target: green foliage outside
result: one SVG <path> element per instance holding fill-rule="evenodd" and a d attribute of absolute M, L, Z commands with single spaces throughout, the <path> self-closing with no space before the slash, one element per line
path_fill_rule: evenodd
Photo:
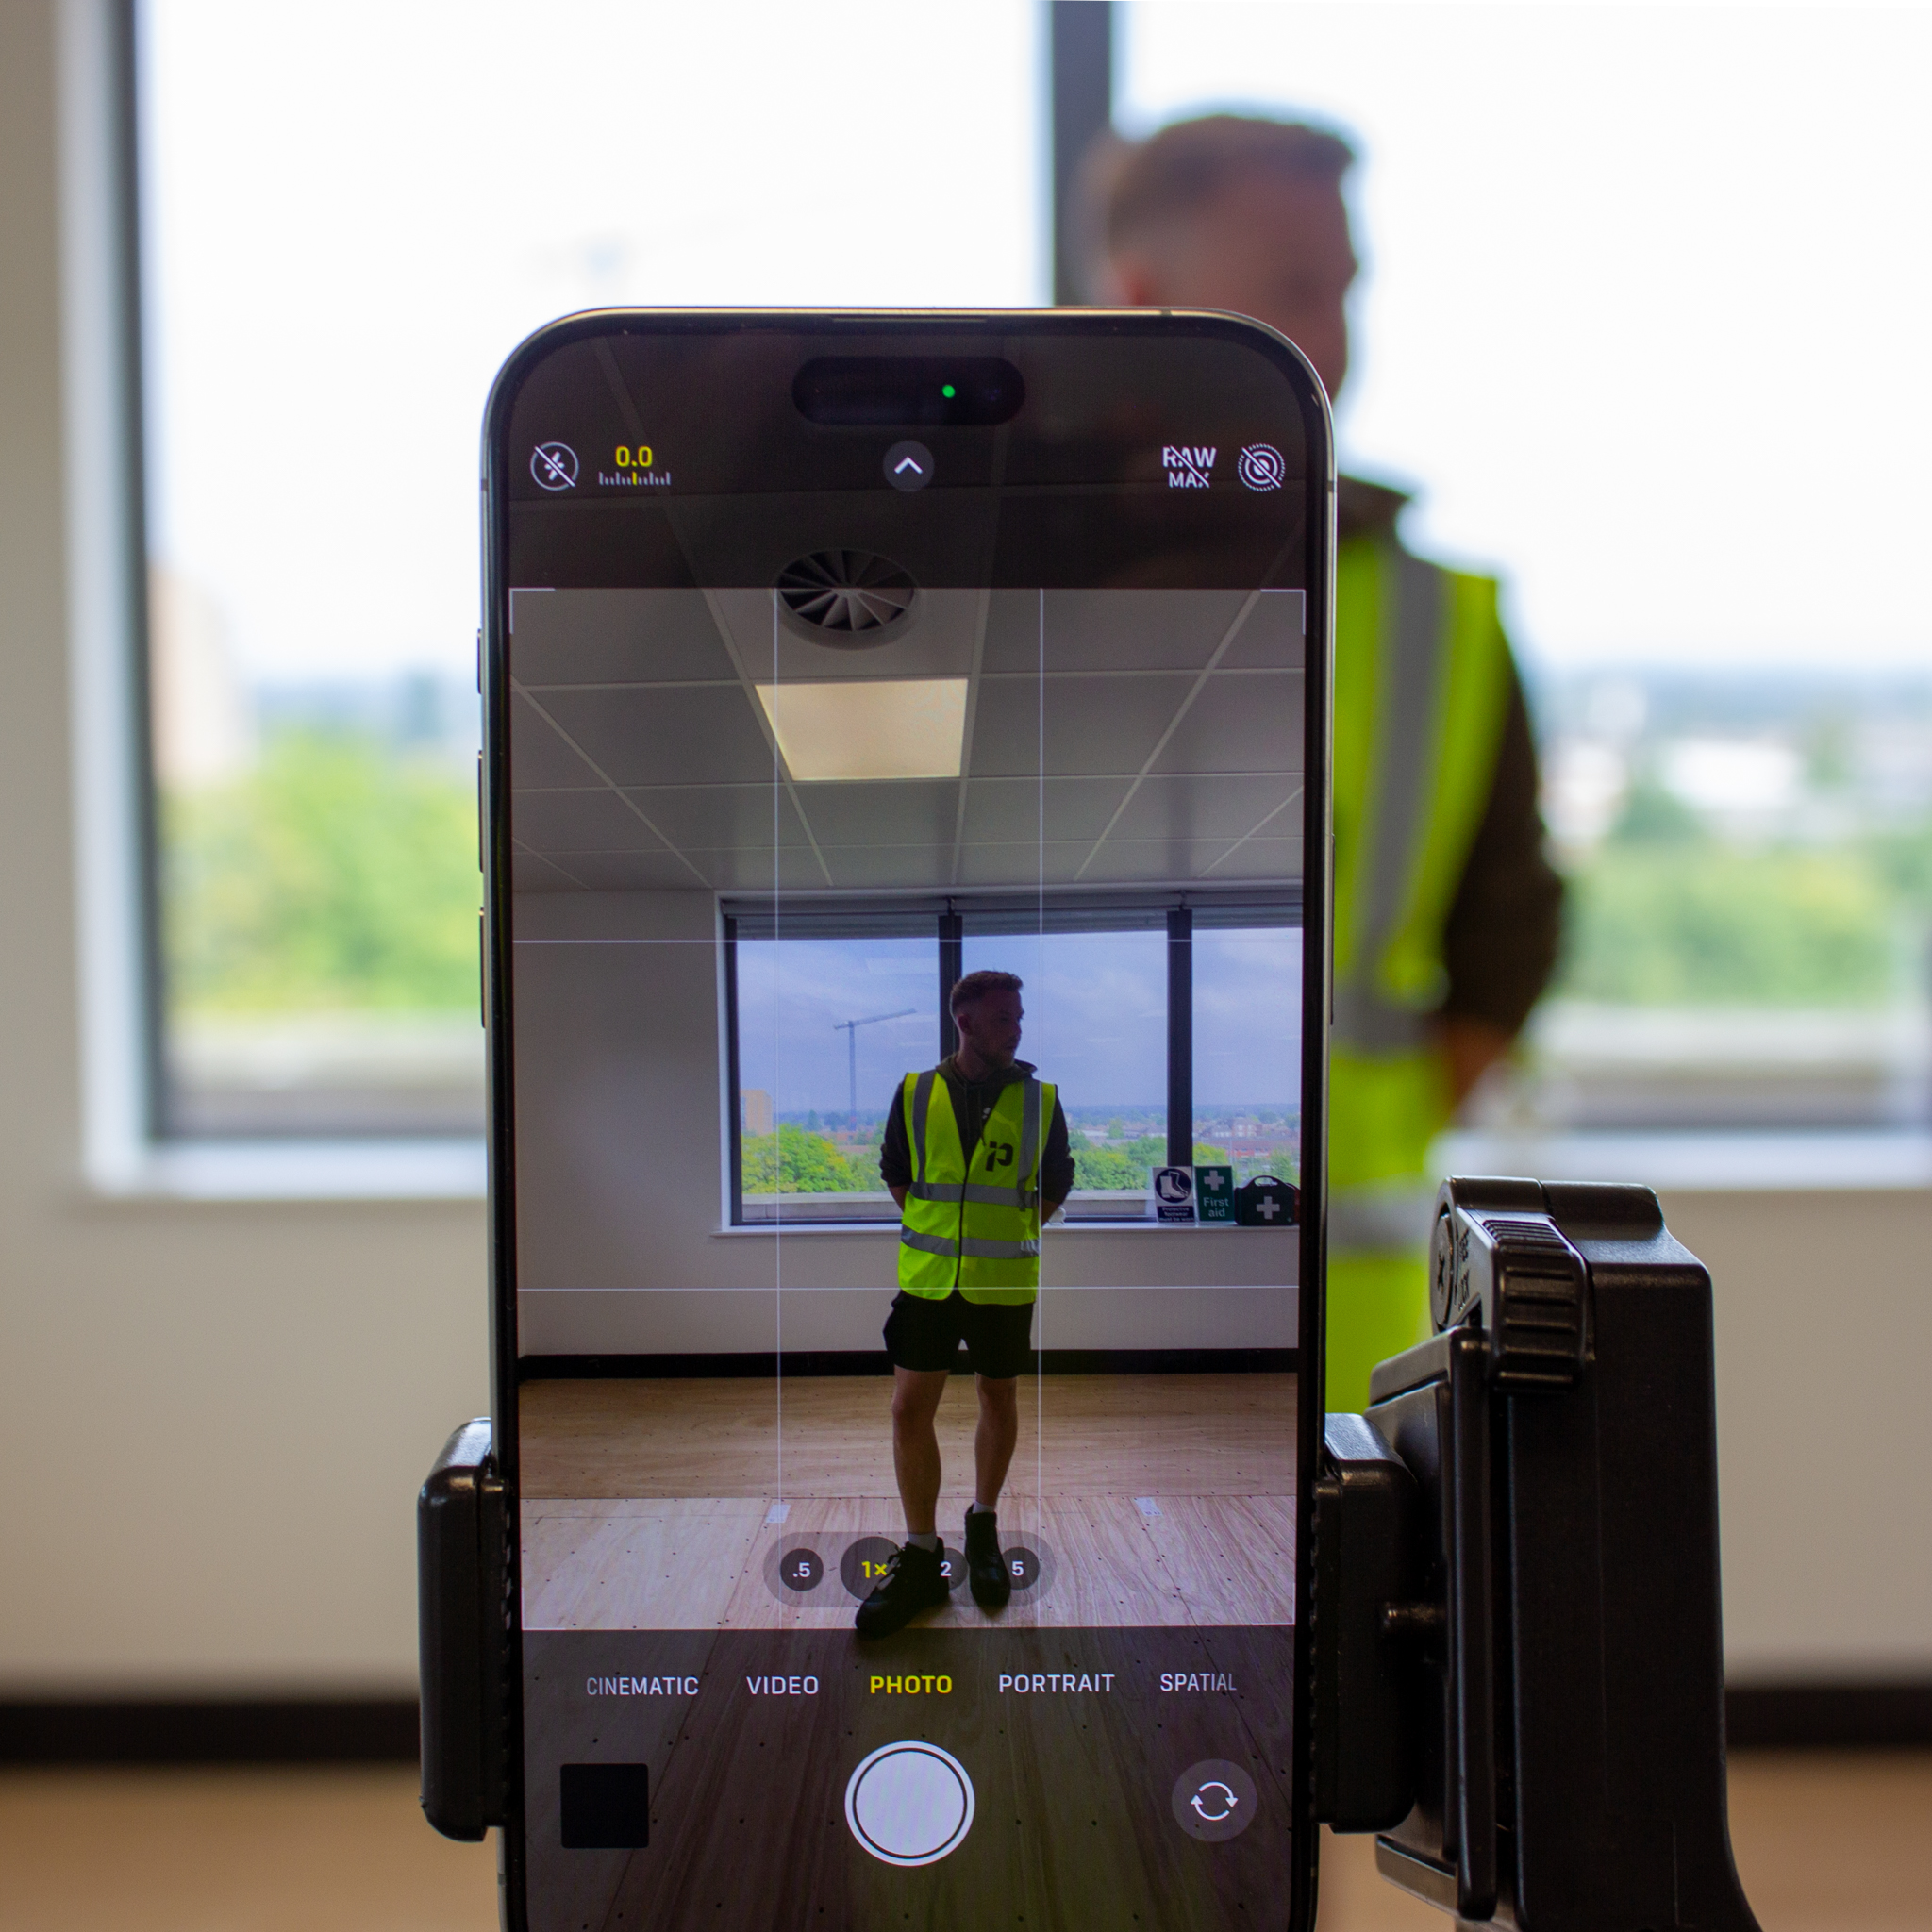
<path fill-rule="evenodd" d="M 1611 836 L 1572 873 L 1566 911 L 1565 962 L 1556 991 L 1573 999 L 1621 1005 L 1790 1008 L 1870 1008 L 1883 1006 L 1903 992 L 1932 912 L 1932 831 L 1874 836 L 1824 849 L 1783 846 L 1741 850 L 1709 836 L 1681 804 L 1656 788 L 1638 787 Z"/>
<path fill-rule="evenodd" d="M 344 734 L 290 731 L 271 738 L 257 767 L 231 784 L 163 799 L 161 835 L 167 968 L 174 1007 L 187 1014 L 230 1016 L 352 1011 L 445 1013 L 475 1010 L 477 999 L 477 905 L 475 800 L 472 786 L 441 766 L 401 759 L 378 742 Z"/>
<path fill-rule="evenodd" d="M 1070 1128 L 1069 1142 L 1075 1165 L 1075 1188 L 1079 1190 L 1120 1190 L 1145 1189 L 1151 1167 L 1167 1163 L 1167 1146 L 1164 1137 L 1144 1134 L 1118 1147 L 1096 1148 L 1082 1131 Z M 1195 1161 L 1226 1163 L 1226 1151 L 1197 1141 L 1194 1147 Z"/>
<path fill-rule="evenodd" d="M 860 1172 L 829 1141 L 803 1126 L 782 1122 L 774 1134 L 746 1137 L 742 1143 L 742 1191 L 748 1194 L 872 1192 L 883 1188 L 875 1170 Z"/>

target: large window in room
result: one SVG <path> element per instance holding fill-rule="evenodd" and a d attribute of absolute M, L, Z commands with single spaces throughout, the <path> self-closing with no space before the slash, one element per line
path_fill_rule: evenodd
<path fill-rule="evenodd" d="M 1059 1090 L 1076 1176 L 1065 1211 L 1070 1221 L 1141 1221 L 1150 1214 L 1150 1171 L 1170 1161 L 1232 1163 L 1241 1182 L 1265 1174 L 1298 1182 L 1301 928 L 1292 892 L 1213 896 L 1162 892 L 1056 897 L 1031 905 L 969 897 L 833 907 L 724 901 L 727 1083 L 735 1095 L 735 1128 L 726 1161 L 736 1224 L 895 1220 L 878 1168 L 882 1138 L 906 1074 L 932 1067 L 955 1042 L 940 1023 L 941 990 L 963 974 L 991 968 L 1020 975 L 1025 1010 L 1020 1055 Z M 1192 1093 L 1193 1140 L 1177 1145 L 1169 1134 L 1174 1098 Z"/>
<path fill-rule="evenodd" d="M 484 1116 L 477 997 L 475 792 L 476 449 L 491 375 L 523 336 L 558 314 L 606 304 L 1014 306 L 1042 299 L 1046 266 L 1040 221 L 1040 18 L 1031 0 L 913 8 L 859 0 L 824 14 L 755 0 L 724 9 L 646 8 L 598 0 L 541 15 L 509 4 L 260 8 L 225 0 L 145 0 L 137 7 L 153 763 L 152 1128 L 170 1136 L 475 1135 Z M 913 1002 L 888 974 L 863 997 L 832 967 L 797 1010 L 841 1020 Z M 774 1119 L 792 1113 L 785 1074 L 769 1070 Z M 844 1037 L 826 1033 L 835 1074 L 847 1065 Z M 861 1056 L 889 1036 L 858 1033 Z"/>
<path fill-rule="evenodd" d="M 1932 1117 L 1932 617 L 1920 582 L 1932 396 L 1922 342 L 1932 204 L 1932 131 L 1918 83 L 1932 58 L 1932 15 L 1924 8 L 1148 5 L 1120 6 L 1115 121 L 1127 135 L 1221 108 L 1314 118 L 1347 131 L 1360 155 L 1349 187 L 1362 271 L 1353 303 L 1351 373 L 1338 401 L 1342 468 L 1413 491 L 1404 534 L 1423 554 L 1497 574 L 1541 746 L 1545 817 L 1570 890 L 1566 958 L 1514 1060 L 1477 1095 L 1477 1121 L 1507 1131 L 1924 1130 Z M 1197 1003 L 1209 967 L 1196 945 Z M 1197 1096 L 1210 1075 L 1197 1041 Z"/>

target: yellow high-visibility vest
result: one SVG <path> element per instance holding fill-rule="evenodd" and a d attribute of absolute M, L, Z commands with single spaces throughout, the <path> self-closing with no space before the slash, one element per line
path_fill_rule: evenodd
<path fill-rule="evenodd" d="M 1028 1076 L 1003 1087 L 985 1124 L 969 1169 L 947 1083 L 935 1070 L 906 1074 L 901 1091 L 914 1173 L 902 1211 L 898 1278 L 902 1290 L 927 1299 L 945 1299 L 956 1288 L 970 1302 L 1021 1304 L 1035 1301 L 1039 1286 L 1041 1219 L 1040 1173 L 1045 1136 L 1056 1102 L 1056 1087 Z"/>
<path fill-rule="evenodd" d="M 1427 1029 L 1445 990 L 1443 929 L 1491 791 L 1508 700 L 1508 657 L 1492 580 L 1441 568 L 1410 556 L 1389 538 L 1355 538 L 1337 550 L 1334 694 L 1334 1024 L 1330 1041 L 1327 1407 L 1355 1407 L 1366 1401 L 1368 1367 L 1427 1334 L 1426 1246 L 1435 1183 L 1427 1169 L 1427 1148 L 1451 1117 L 1446 1071 Z"/>

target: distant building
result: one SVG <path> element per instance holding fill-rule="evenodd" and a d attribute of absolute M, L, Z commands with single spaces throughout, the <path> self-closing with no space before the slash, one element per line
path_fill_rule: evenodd
<path fill-rule="evenodd" d="M 163 566 L 155 566 L 149 579 L 153 746 L 157 775 L 164 789 L 178 791 L 225 783 L 244 772 L 255 758 L 255 726 L 249 701 L 239 677 L 222 614 L 206 591 Z"/>
<path fill-rule="evenodd" d="M 741 1132 L 748 1137 L 765 1136 L 774 1132 L 774 1108 L 772 1095 L 764 1090 L 745 1089 L 741 1091 Z"/>

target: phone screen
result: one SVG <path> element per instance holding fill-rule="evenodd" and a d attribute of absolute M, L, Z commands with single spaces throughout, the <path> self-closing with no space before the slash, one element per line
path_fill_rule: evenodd
<path fill-rule="evenodd" d="M 1317 1313 L 1298 1287 L 1319 1274 L 1329 448 L 1320 390 L 1280 340 L 1224 317 L 611 316 L 562 324 L 519 352 L 492 401 L 488 462 L 489 957 L 499 1454 L 515 1509 L 521 1735 L 507 1864 L 512 1913 L 542 1932 L 694 1926 L 1278 1926 L 1306 1907 L 1308 1862 L 1299 1584 Z"/>

